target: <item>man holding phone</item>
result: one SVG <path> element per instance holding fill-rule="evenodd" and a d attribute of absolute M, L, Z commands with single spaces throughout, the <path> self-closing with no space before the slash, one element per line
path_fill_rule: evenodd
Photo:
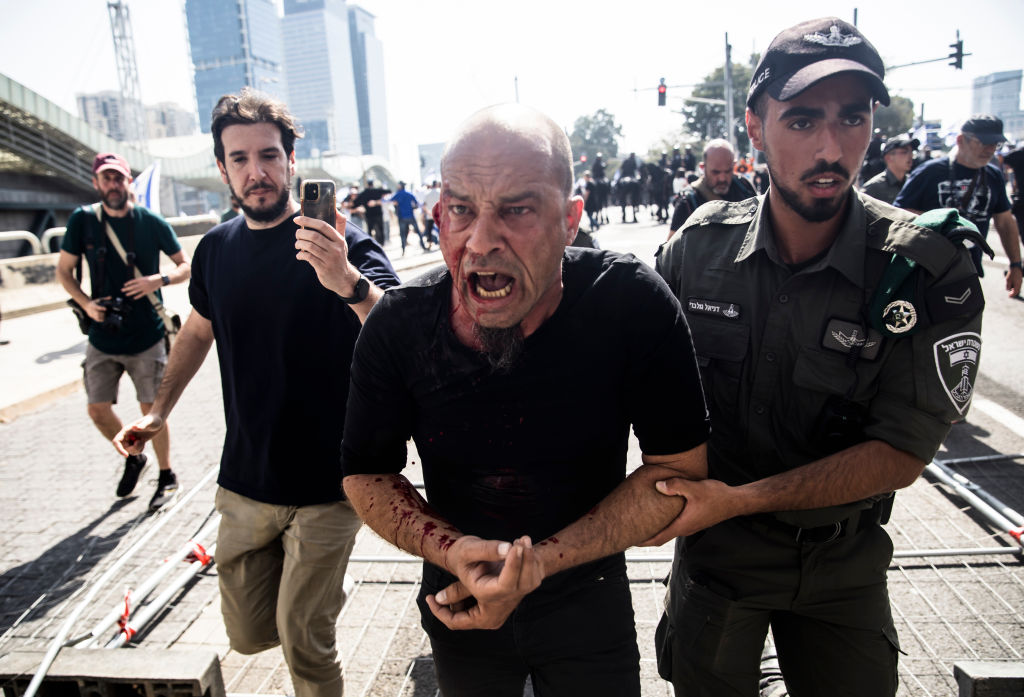
<path fill-rule="evenodd" d="M 223 179 L 241 205 L 242 215 L 209 231 L 196 249 L 189 295 L 194 309 L 181 331 L 150 414 L 123 430 L 114 441 L 126 453 L 138 452 L 157 433 L 216 338 L 227 424 L 216 503 L 222 517 L 216 547 L 223 617 L 232 649 L 247 655 L 281 644 L 297 697 L 339 697 L 344 690 L 335 644 L 335 623 L 344 602 L 343 579 L 360 520 L 342 493 L 338 461 L 353 348 L 363 320 L 386 288 L 400 282 L 380 247 L 363 232 L 347 224 L 343 234 L 324 221 L 299 215 L 299 205 L 290 194 L 297 126 L 284 104 L 247 89 L 240 94 L 223 96 L 213 111 L 214 153 Z"/>

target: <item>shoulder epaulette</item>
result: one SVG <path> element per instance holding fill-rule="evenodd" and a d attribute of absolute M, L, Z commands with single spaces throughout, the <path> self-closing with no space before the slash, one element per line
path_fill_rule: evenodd
<path fill-rule="evenodd" d="M 738 202 L 720 201 L 710 201 L 700 206 L 689 218 L 683 228 L 684 229 L 700 225 L 718 224 L 727 225 L 748 224 L 755 218 L 760 200 L 758 196 Z"/>
<path fill-rule="evenodd" d="M 948 268 L 957 254 L 960 245 L 953 242 L 940 233 L 912 222 L 917 216 L 910 212 L 874 199 L 869 200 L 862 197 L 869 224 L 868 246 L 883 251 L 897 254 L 913 261 L 934 276 L 938 276 Z"/>

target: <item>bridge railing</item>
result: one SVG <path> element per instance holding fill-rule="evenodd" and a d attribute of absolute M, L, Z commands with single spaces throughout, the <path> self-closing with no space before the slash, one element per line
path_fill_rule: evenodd
<path fill-rule="evenodd" d="M 20 257 L 52 253 L 59 250 L 59 244 L 66 231 L 66 226 L 47 228 L 39 239 L 29 231 L 22 230 L 8 231 L 0 231 L 0 242 L 11 242 L 20 241 L 28 243 L 32 249 L 28 255 L 19 255 Z M 211 214 L 169 217 L 165 219 L 171 226 L 179 237 L 203 234 L 212 227 L 219 223 L 219 217 Z M 57 249 L 53 249 L 55 240 Z"/>
<path fill-rule="evenodd" d="M 27 242 L 32 249 L 31 254 L 36 255 L 43 253 L 43 248 L 39 238 L 29 231 L 23 230 L 16 230 L 14 231 L 4 231 L 0 232 L 0 242 L 13 242 L 18 241 Z"/>

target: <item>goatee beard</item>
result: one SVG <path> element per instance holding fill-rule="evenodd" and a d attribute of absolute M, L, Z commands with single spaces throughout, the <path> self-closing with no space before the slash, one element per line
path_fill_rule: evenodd
<path fill-rule="evenodd" d="M 493 372 L 508 373 L 518 362 L 524 349 L 524 338 L 521 328 L 518 324 L 514 326 L 505 328 L 498 328 L 484 327 L 478 324 L 474 324 L 474 334 L 480 344 L 480 352 L 487 360 Z"/>
<path fill-rule="evenodd" d="M 237 195 L 233 188 L 229 186 L 230 193 L 233 199 L 238 202 L 241 209 L 247 219 L 260 223 L 268 223 L 277 220 L 287 209 L 290 196 L 290 190 L 291 182 L 289 181 L 286 186 L 282 188 L 280 196 L 276 201 L 265 208 L 261 209 L 255 209 L 245 204 L 243 199 Z"/>

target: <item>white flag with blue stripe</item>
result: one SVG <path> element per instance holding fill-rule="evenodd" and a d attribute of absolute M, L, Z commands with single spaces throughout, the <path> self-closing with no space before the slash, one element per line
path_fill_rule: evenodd
<path fill-rule="evenodd" d="M 140 205 L 159 215 L 160 211 L 159 179 L 160 175 L 160 161 L 156 160 L 133 180 L 131 187 L 134 194 L 136 204 Z"/>

